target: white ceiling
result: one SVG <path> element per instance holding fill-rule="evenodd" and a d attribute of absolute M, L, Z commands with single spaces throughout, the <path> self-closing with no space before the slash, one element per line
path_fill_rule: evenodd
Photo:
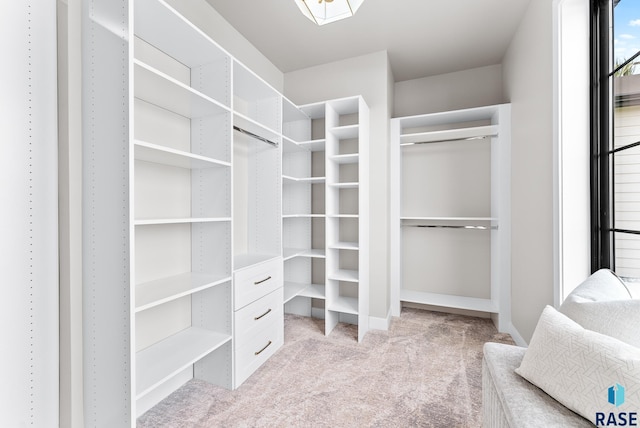
<path fill-rule="evenodd" d="M 395 80 L 401 81 L 500 63 L 512 37 L 530 0 L 366 0 L 354 17 L 319 27 L 303 16 L 293 0 L 206 0 L 234 27 L 283 72 L 287 72 L 387 49 Z"/>

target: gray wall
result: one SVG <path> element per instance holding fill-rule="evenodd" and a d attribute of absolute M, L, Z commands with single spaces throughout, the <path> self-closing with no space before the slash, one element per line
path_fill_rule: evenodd
<path fill-rule="evenodd" d="M 503 60 L 504 92 L 506 99 L 512 102 L 512 323 L 525 341 L 529 341 L 544 306 L 554 302 L 554 266 L 553 207 L 554 194 L 553 181 L 553 52 L 552 0 L 536 0 L 531 2 Z"/>
<path fill-rule="evenodd" d="M 421 114 L 498 104 L 505 102 L 503 95 L 502 69 L 501 64 L 489 66 L 400 82 L 395 83 L 394 106 L 394 117 L 398 117 Z"/>

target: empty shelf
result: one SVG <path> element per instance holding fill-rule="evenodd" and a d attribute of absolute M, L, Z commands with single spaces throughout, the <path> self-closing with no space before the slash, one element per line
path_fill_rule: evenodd
<path fill-rule="evenodd" d="M 210 275 L 190 272 L 182 274 L 143 283 L 136 285 L 135 296 L 135 311 L 140 312 L 150 308 L 215 286 L 231 280 L 231 276 L 215 275 Z"/>
<path fill-rule="evenodd" d="M 201 65 L 215 63 L 219 61 L 228 61 L 228 55 L 213 42 L 211 38 L 165 3 L 155 0 L 136 0 L 134 10 L 134 24 L 136 36 L 157 47 L 171 57 L 191 68 Z"/>
<path fill-rule="evenodd" d="M 443 307 L 453 308 L 486 312 L 498 312 L 496 304 L 490 299 L 477 298 L 442 294 L 424 292 L 409 290 L 400 290 L 400 301 Z"/>
<path fill-rule="evenodd" d="M 279 257 L 279 255 L 258 253 L 246 253 L 242 254 L 238 254 L 234 256 L 234 270 L 244 269 L 243 268 L 261 263 Z"/>
<path fill-rule="evenodd" d="M 400 145 L 408 145 L 433 142 L 441 142 L 472 139 L 477 138 L 482 138 L 486 136 L 495 136 L 498 132 L 498 125 L 489 125 L 485 126 L 464 128 L 435 131 L 404 134 L 400 136 Z"/>
<path fill-rule="evenodd" d="M 137 226 L 154 225 L 183 224 L 192 223 L 202 223 L 225 222 L 230 222 L 232 218 L 226 217 L 212 217 L 210 218 L 180 218 L 158 219 L 141 219 L 135 220 L 134 224 Z"/>
<path fill-rule="evenodd" d="M 325 182 L 327 178 L 323 177 L 310 177 L 298 178 L 290 176 L 283 175 L 282 178 L 284 183 L 303 183 L 320 184 Z"/>
<path fill-rule="evenodd" d="M 230 163 L 170 148 L 154 144 L 136 140 L 134 144 L 135 158 L 139 160 L 188 169 L 201 169 L 219 167 L 229 167 Z"/>
<path fill-rule="evenodd" d="M 326 258 L 325 249 L 310 249 L 288 248 L 283 248 L 283 254 L 284 260 L 287 260 L 296 257 Z"/>
<path fill-rule="evenodd" d="M 195 327 L 191 327 L 167 338 L 141 351 L 136 354 L 136 400 L 148 393 L 156 387 L 231 340 L 231 335 L 219 333 Z"/>
<path fill-rule="evenodd" d="M 409 221 L 415 220 L 420 221 L 447 221 L 460 222 L 483 221 L 494 221 L 499 220 L 495 217 L 448 217 L 410 216 L 404 216 L 399 218 L 402 221 L 406 220 Z"/>
<path fill-rule="evenodd" d="M 343 126 L 332 128 L 330 131 L 333 135 L 339 139 L 353 139 L 358 137 L 359 131 L 359 125 L 346 125 L 348 126 Z"/>
<path fill-rule="evenodd" d="M 269 127 L 265 125 L 238 112 L 234 112 L 233 119 L 233 125 L 234 125 L 244 130 L 261 137 L 267 140 L 277 143 L 280 141 L 280 135 L 276 131 Z"/>
<path fill-rule="evenodd" d="M 323 214 L 286 214 L 282 216 L 284 217 L 283 218 L 323 218 L 327 215 Z"/>
<path fill-rule="evenodd" d="M 329 276 L 329 279 L 333 280 L 349 282 L 359 282 L 359 274 L 357 270 L 340 269 Z"/>
<path fill-rule="evenodd" d="M 228 109 L 216 101 L 167 75 L 138 60 L 134 60 L 135 97 L 188 118 L 199 118 L 228 112 Z"/>
<path fill-rule="evenodd" d="M 338 243 L 329 246 L 330 249 L 353 250 L 359 250 L 359 243 L 357 242 L 336 242 Z"/>
<path fill-rule="evenodd" d="M 318 284 L 301 283 L 291 282 L 284 282 L 284 303 L 286 303 L 292 299 L 299 296 L 320 299 L 325 299 L 325 286 Z"/>
<path fill-rule="evenodd" d="M 350 153 L 352 154 L 347 154 L 337 155 L 331 156 L 330 159 L 331 160 L 339 164 L 351 164 L 358 163 L 359 161 L 359 154 L 357 153 Z"/>
<path fill-rule="evenodd" d="M 359 187 L 359 183 L 357 182 L 352 182 L 348 183 L 344 182 L 346 183 L 334 183 L 329 185 L 332 187 L 333 187 L 341 189 L 356 189 Z"/>
<path fill-rule="evenodd" d="M 358 307 L 358 298 L 340 296 L 333 302 L 329 304 L 328 309 L 331 311 L 358 315 L 359 312 Z"/>

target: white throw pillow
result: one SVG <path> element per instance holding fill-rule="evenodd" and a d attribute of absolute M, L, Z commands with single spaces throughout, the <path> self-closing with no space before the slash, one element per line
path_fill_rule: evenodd
<path fill-rule="evenodd" d="M 630 412 L 640 413 L 640 349 L 611 337 L 585 329 L 549 305 L 542 313 L 520 367 L 516 369 L 517 373 L 544 391 L 565 406 L 596 424 L 598 413 L 603 414 L 606 422 L 610 416 L 610 412 L 628 419 Z M 614 388 L 617 395 L 618 405 L 609 403 L 609 388 Z M 618 386 L 624 387 L 624 400 L 622 400 L 622 392 Z"/>

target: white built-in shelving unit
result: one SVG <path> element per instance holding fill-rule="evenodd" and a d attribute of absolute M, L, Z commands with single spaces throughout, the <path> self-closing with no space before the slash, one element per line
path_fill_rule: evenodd
<path fill-rule="evenodd" d="M 180 385 L 193 377 L 203 379 L 227 388 L 233 388 L 232 351 L 232 222 L 231 77 L 232 59 L 191 24 L 160 0 L 136 0 L 133 6 L 133 110 L 130 118 L 133 129 L 131 148 L 132 157 L 130 190 L 132 197 L 132 296 L 134 311 L 131 333 L 134 340 L 135 382 L 132 398 L 135 402 L 135 417 L 141 414 Z"/>
<path fill-rule="evenodd" d="M 500 330 L 505 331 L 510 319 L 510 105 L 500 105 L 391 119 L 391 176 L 391 298 L 393 316 L 399 316 L 402 302 L 491 313 Z"/>
<path fill-rule="evenodd" d="M 367 200 L 366 175 L 368 112 L 359 96 L 300 109 L 244 66 L 163 0 L 95 0 L 83 7 L 83 122 L 84 338 L 84 417 L 86 426 L 134 426 L 137 417 L 194 377 L 230 389 L 237 388 L 284 343 L 284 300 L 297 296 L 327 300 L 327 333 L 345 314 L 355 317 L 361 337 L 367 329 Z M 283 266 L 311 260 L 324 262 L 333 269 L 323 281 L 313 282 L 310 275 L 285 275 Z M 311 139 L 312 120 L 319 110 L 331 125 L 321 139 Z M 311 187 L 327 189 L 329 211 L 324 212 L 324 192 L 318 208 L 312 208 Z M 311 156 L 315 152 L 323 169 L 326 161 L 331 175 L 311 173 Z M 322 245 L 312 245 L 311 224 L 321 222 Z M 339 167 L 344 162 L 362 166 L 347 181 Z M 343 220 L 350 222 L 352 239 L 337 240 Z M 361 195 L 346 209 L 339 194 Z M 328 223 L 326 240 L 334 245 L 324 247 L 324 222 Z M 348 266 L 339 253 L 352 254 Z M 282 171 L 283 152 L 288 166 Z M 305 234 L 294 238 L 302 227 Z"/>
<path fill-rule="evenodd" d="M 234 153 L 234 215 L 234 320 L 236 328 L 234 338 L 235 388 L 241 384 L 282 345 L 284 340 L 282 259 L 281 194 L 282 96 L 243 65 L 235 61 L 233 67 Z"/>
<path fill-rule="evenodd" d="M 286 311 L 308 316 L 325 317 L 325 333 L 329 334 L 339 321 L 358 325 L 358 340 L 362 340 L 368 329 L 368 115 L 368 109 L 361 97 L 351 97 L 303 106 L 299 109 L 292 105 L 285 106 L 283 130 L 285 144 L 283 151 L 283 212 L 285 296 Z"/>
<path fill-rule="evenodd" d="M 75 246 L 75 226 L 68 213 L 75 194 L 58 193 L 59 179 L 61 188 L 69 181 L 64 159 L 70 159 L 65 126 L 57 132 L 59 109 L 62 115 L 60 123 L 67 121 L 65 88 L 60 89 L 60 105 L 58 99 L 57 15 L 59 6 L 55 3 L 4 2 L 0 15 L 0 24 L 5 65 L 0 70 L 0 92 L 2 96 L 2 113 L 0 121 L 0 198 L 2 205 L 0 212 L 0 281 L 2 285 L 2 298 L 0 302 L 0 336 L 3 342 L 0 373 L 2 384 L 0 388 L 0 427 L 41 427 L 56 426 L 64 419 L 67 385 L 64 380 L 69 371 L 66 365 L 71 356 L 68 331 L 74 328 L 75 317 L 64 317 L 70 310 L 70 284 L 76 284 L 75 264 L 71 270 L 68 254 Z M 65 53 L 60 52 L 60 63 L 64 63 Z"/>

